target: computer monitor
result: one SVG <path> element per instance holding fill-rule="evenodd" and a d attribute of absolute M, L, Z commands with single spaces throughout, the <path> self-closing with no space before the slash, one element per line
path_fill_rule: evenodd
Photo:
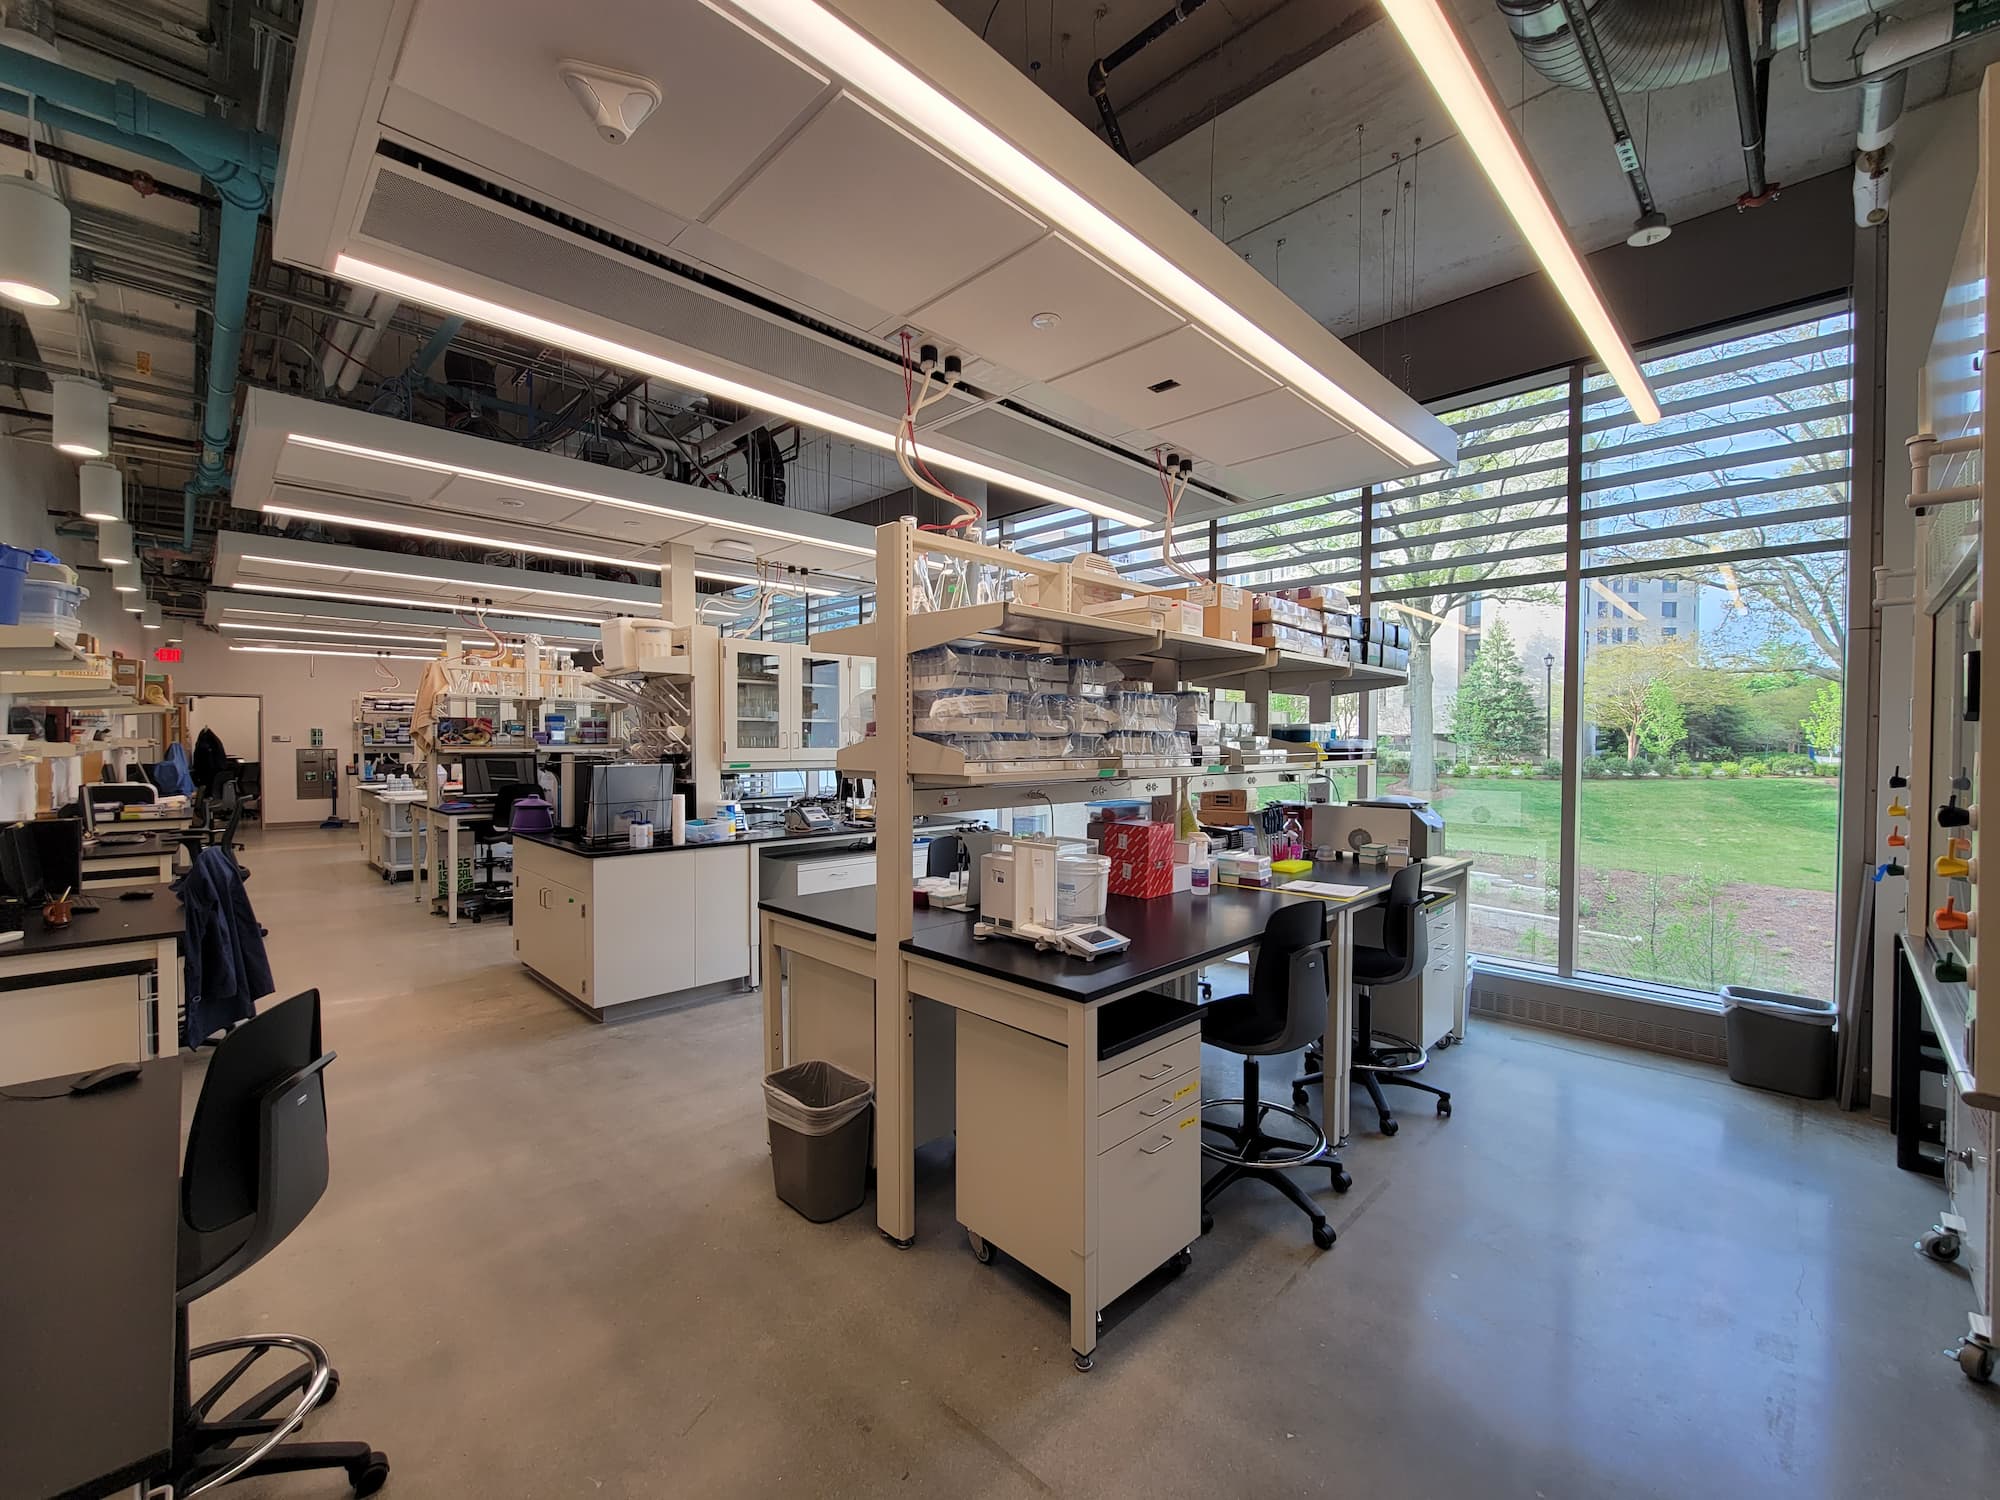
<path fill-rule="evenodd" d="M 502 787 L 517 783 L 536 784 L 532 757 L 469 755 L 463 761 L 463 793 L 469 797 L 494 797 Z"/>
<path fill-rule="evenodd" d="M 11 825 L 0 833 L 0 890 L 17 900 L 32 903 L 44 902 L 66 894 L 77 895 L 81 886 L 82 822 L 73 818 L 42 818 Z"/>

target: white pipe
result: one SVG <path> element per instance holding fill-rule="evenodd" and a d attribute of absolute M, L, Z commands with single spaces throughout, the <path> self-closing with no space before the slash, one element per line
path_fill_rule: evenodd
<path fill-rule="evenodd" d="M 343 394 L 351 393 L 366 368 L 365 363 L 400 306 L 399 299 L 385 295 L 377 297 L 369 311 L 370 323 L 357 332 L 350 347 L 350 355 L 336 379 L 337 389 Z"/>
<path fill-rule="evenodd" d="M 1853 192 L 1856 225 L 1860 227 L 1878 226 L 1888 219 L 1894 135 L 1903 109 L 1906 72 L 1896 72 L 1863 86 L 1860 124 L 1857 132 Z M 1895 68 L 1945 46 L 1953 40 L 1953 11 L 1949 7 L 1890 26 L 1877 34 L 1861 54 L 1857 71 L 1864 76 Z"/>
<path fill-rule="evenodd" d="M 329 339 L 320 359 L 320 369 L 323 390 L 333 389 L 344 372 L 348 361 L 345 349 L 335 349 L 333 341 Z M 370 309 L 381 294 L 370 288 L 356 285 L 349 287 L 342 300 L 342 312 L 359 320 L 370 319 Z"/>

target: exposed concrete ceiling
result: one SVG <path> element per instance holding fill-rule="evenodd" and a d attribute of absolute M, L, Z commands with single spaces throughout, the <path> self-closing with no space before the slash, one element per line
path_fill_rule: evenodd
<path fill-rule="evenodd" d="M 1535 264 L 1398 37 L 1373 5 L 1252 4 L 1215 0 L 1114 76 L 1113 96 L 1144 172 L 1316 318 L 1342 336 L 1528 273 Z M 1620 242 L 1631 228 L 1636 208 L 1594 94 L 1553 86 L 1527 67 L 1492 0 L 1449 0 L 1555 195 L 1559 210 L 1586 252 Z M 1726 73 L 1708 81 L 1625 100 L 1656 196 L 1671 222 L 1729 206 L 1743 189 L 1733 89 Z M 1768 165 L 1775 181 L 1802 180 L 1851 161 L 1859 95 L 1809 93 L 1790 51 L 1773 60 Z M 1015 61 L 1051 59 L 1035 76 L 1079 117 L 1096 124 L 1083 78 L 1098 49 L 1087 32 L 1050 48 L 1044 11 L 1002 0 L 988 40 Z M 1912 71 L 1908 108 L 1972 87 L 2000 52 L 1999 40 Z M 1096 32 L 1107 51 L 1165 9 L 1159 0 L 1107 6 Z M 1861 26 L 1831 33 L 1819 46 L 1823 74 L 1847 57 Z M 950 8 L 977 31 L 993 0 L 949 0 Z M 1267 50 L 1273 39 L 1295 40 L 1314 25 L 1329 45 Z M 1231 92 L 1235 79 L 1278 70 L 1246 98 Z M 1920 0 L 1895 9 L 1914 15 L 1938 8 Z M 1144 142 L 1172 137 L 1148 156 Z"/>

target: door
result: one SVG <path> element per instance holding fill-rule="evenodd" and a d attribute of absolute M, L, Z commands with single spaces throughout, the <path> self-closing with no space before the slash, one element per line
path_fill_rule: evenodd
<path fill-rule="evenodd" d="M 722 644 L 723 682 L 723 760 L 767 764 L 781 763 L 785 758 L 784 686 L 788 676 L 785 647 L 763 642 L 726 640 Z"/>
<path fill-rule="evenodd" d="M 840 743 L 840 719 L 844 708 L 845 657 L 819 655 L 802 652 L 797 655 L 796 690 L 793 702 L 798 715 L 792 744 L 803 753 L 798 764 L 831 764 Z"/>

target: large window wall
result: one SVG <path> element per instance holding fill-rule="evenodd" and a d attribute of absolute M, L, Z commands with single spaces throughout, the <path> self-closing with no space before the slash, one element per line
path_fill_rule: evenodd
<path fill-rule="evenodd" d="M 1489 961 L 1700 994 L 1735 981 L 1831 998 L 1835 988 L 1837 827 L 1849 527 L 1853 328 L 1847 305 L 1791 312 L 1647 351 L 1643 363 L 1664 408 L 1661 422 L 1642 427 L 1596 368 L 1582 365 L 1454 403 L 1438 413 L 1461 438 L 1456 467 L 1399 484 L 1262 508 L 1178 528 L 1176 554 L 1205 573 L 1249 587 L 1328 581 L 1405 620 L 1414 637 L 1409 687 L 1371 696 L 1364 728 L 1378 740 L 1378 789 L 1431 797 L 1444 813 L 1448 848 L 1474 856 L 1472 948 Z M 1098 550 L 1142 582 L 1165 577 L 1159 541 L 1071 512 L 1043 512 L 1002 522 L 1001 541 L 1048 557 Z"/>

